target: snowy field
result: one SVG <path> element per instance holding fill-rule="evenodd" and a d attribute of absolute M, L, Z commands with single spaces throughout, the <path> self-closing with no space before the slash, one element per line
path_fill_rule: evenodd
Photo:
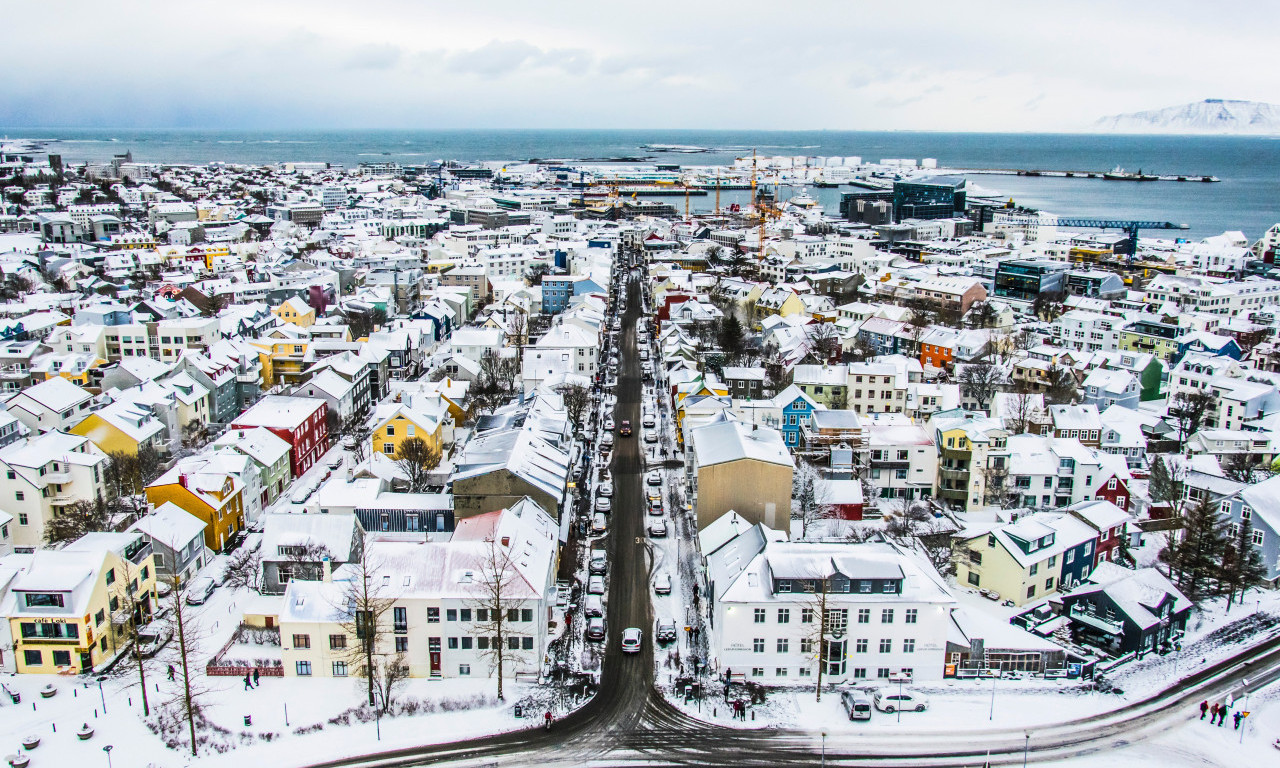
<path fill-rule="evenodd" d="M 505 704 L 497 704 L 493 680 L 410 681 L 397 698 L 402 702 L 417 701 L 420 713 L 382 719 L 380 726 L 374 722 L 360 723 L 351 710 L 363 700 L 359 680 L 279 678 L 261 678 L 260 687 L 246 692 L 242 678 L 226 677 L 201 681 L 208 690 L 206 714 L 216 735 L 195 761 L 185 747 L 170 750 L 144 721 L 136 676 L 113 677 L 104 683 L 101 698 L 96 684 L 88 687 L 76 680 L 36 676 L 12 676 L 4 679 L 5 686 L 21 695 L 21 703 L 15 705 L 5 696 L 0 707 L 0 756 L 21 752 L 19 741 L 29 735 L 40 736 L 41 744 L 30 753 L 32 765 L 75 764 L 99 765 L 102 761 L 102 746 L 113 744 L 112 761 L 114 766 L 249 765 L 297 766 L 389 748 L 444 742 L 541 725 L 537 718 L 515 719 L 512 706 L 530 687 L 507 683 Z M 165 680 L 149 681 L 152 715 L 175 695 L 177 687 Z M 75 732 L 86 722 L 96 731 L 88 741 L 81 741 Z M 42 699 L 38 691 L 50 682 L 59 690 L 53 698 Z M 107 714 L 102 714 L 102 699 L 106 700 Z"/>

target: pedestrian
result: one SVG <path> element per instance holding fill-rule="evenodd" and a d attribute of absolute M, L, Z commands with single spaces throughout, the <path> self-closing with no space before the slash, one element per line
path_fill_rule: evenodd
<path fill-rule="evenodd" d="M 1243 718 L 1242 712 L 1238 711 L 1233 714 L 1234 724 L 1234 729 L 1239 730 L 1241 722 Z"/>
<path fill-rule="evenodd" d="M 1228 708 L 1225 704 L 1220 707 L 1219 713 L 1219 717 L 1218 726 L 1221 727 L 1225 724 L 1225 720 L 1228 714 Z"/>
<path fill-rule="evenodd" d="M 174 666 L 170 664 L 167 669 L 168 679 L 174 682 L 176 673 Z"/>
<path fill-rule="evenodd" d="M 252 688 L 251 683 L 250 676 L 247 672 L 244 678 L 244 690 L 249 690 Z"/>
<path fill-rule="evenodd" d="M 1219 709 L 1220 705 L 1216 702 L 1212 706 L 1210 712 L 1211 712 L 1210 723 L 1212 725 L 1216 724 L 1216 721 L 1219 713 Z"/>
<path fill-rule="evenodd" d="M 1200 709 L 1200 720 L 1203 721 L 1207 712 L 1209 707 L 1207 700 L 1201 702 Z"/>
<path fill-rule="evenodd" d="M 255 667 L 252 674 L 254 687 L 257 687 L 259 684 L 259 670 Z"/>

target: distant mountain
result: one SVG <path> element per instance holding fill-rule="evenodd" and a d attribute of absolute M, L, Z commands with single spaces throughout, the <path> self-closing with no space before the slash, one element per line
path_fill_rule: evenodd
<path fill-rule="evenodd" d="M 1206 99 L 1202 101 L 1161 109 L 1102 117 L 1094 123 L 1095 129 L 1102 131 L 1131 133 L 1280 135 L 1280 105 L 1240 100 Z"/>

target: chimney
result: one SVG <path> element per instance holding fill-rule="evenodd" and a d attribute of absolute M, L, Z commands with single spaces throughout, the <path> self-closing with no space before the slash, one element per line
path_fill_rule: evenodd
<path fill-rule="evenodd" d="M 501 545 L 504 547 L 510 547 L 510 536 L 503 536 L 501 539 Z"/>
<path fill-rule="evenodd" d="M 179 473 L 179 479 L 178 477 L 180 486 L 184 488 L 188 488 L 187 475 Z"/>

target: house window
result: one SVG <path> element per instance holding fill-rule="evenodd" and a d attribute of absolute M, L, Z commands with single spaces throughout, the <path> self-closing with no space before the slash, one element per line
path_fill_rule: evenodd
<path fill-rule="evenodd" d="M 1054 577 L 1049 577 L 1045 583 L 1045 588 L 1047 591 L 1053 589 L 1054 581 Z"/>
<path fill-rule="evenodd" d="M 879 643 L 879 653 L 890 653 L 892 649 L 892 639 L 881 639 Z"/>
<path fill-rule="evenodd" d="M 308 634 L 293 634 L 293 649 L 310 649 L 311 645 L 310 642 L 310 638 Z"/>
<path fill-rule="evenodd" d="M 967 574 L 967 580 L 970 585 L 976 586 L 980 585 L 980 575 L 972 571 Z"/>
<path fill-rule="evenodd" d="M 790 609 L 782 608 L 778 610 L 778 623 L 783 624 L 789 623 L 790 613 Z"/>
<path fill-rule="evenodd" d="M 1064 560 L 1064 564 L 1069 564 L 1073 562 L 1074 558 L 1074 550 L 1069 550 L 1065 553 Z"/>
<path fill-rule="evenodd" d="M 348 673 L 347 671 L 348 667 L 347 662 L 343 661 L 334 661 L 332 664 L 332 675 L 335 677 L 346 677 Z"/>
<path fill-rule="evenodd" d="M 299 676 L 311 676 L 312 672 L 312 665 L 310 661 L 296 661 L 296 674 Z"/>
<path fill-rule="evenodd" d="M 763 653 L 765 650 L 765 640 L 762 638 L 753 638 L 753 652 L 758 653 Z"/>
<path fill-rule="evenodd" d="M 754 611 L 754 623 L 765 623 L 766 619 L 766 609 L 762 608 L 755 608 Z"/>
<path fill-rule="evenodd" d="M 776 653 L 789 653 L 789 640 L 785 638 L 779 638 L 776 642 Z"/>
<path fill-rule="evenodd" d="M 460 664 L 459 667 L 459 676 L 469 676 L 470 672 L 470 664 Z"/>
<path fill-rule="evenodd" d="M 395 436 L 395 427 L 389 424 L 386 428 L 386 436 Z"/>
<path fill-rule="evenodd" d="M 459 621 L 471 621 L 471 608 L 463 608 L 459 610 Z"/>
<path fill-rule="evenodd" d="M 806 608 L 801 609 L 800 621 L 805 624 L 812 623 L 814 619 L 815 612 L 813 608 Z"/>
<path fill-rule="evenodd" d="M 1252 544 L 1256 546 L 1262 546 L 1264 541 L 1264 531 L 1256 529 L 1252 530 Z"/>
<path fill-rule="evenodd" d="M 459 638 L 455 637 L 449 637 L 447 640 L 447 647 L 450 649 L 459 649 Z"/>
<path fill-rule="evenodd" d="M 870 609 L 858 609 L 857 618 L 857 623 L 862 624 L 870 623 Z"/>
<path fill-rule="evenodd" d="M 1029 599 L 1034 597 L 1035 590 L 1035 586 L 1033 585 L 1027 588 L 1026 597 Z"/>
<path fill-rule="evenodd" d="M 903 653 L 913 653 L 915 649 L 915 639 L 911 638 L 903 639 Z"/>
<path fill-rule="evenodd" d="M 1030 567 L 1029 571 L 1029 575 L 1033 576 L 1037 575 L 1039 567 L 1039 563 L 1033 563 Z"/>
<path fill-rule="evenodd" d="M 440 609 L 437 607 L 427 607 L 427 623 L 440 623 Z"/>
<path fill-rule="evenodd" d="M 408 651 L 408 640 L 407 636 L 398 636 L 394 638 L 395 644 L 394 643 L 396 653 L 403 653 Z"/>
<path fill-rule="evenodd" d="M 329 646 L 331 650 L 341 650 L 347 648 L 347 636 L 344 634 L 329 634 Z"/>
<path fill-rule="evenodd" d="M 27 666 L 38 666 L 43 664 L 42 656 L 42 652 L 38 650 L 24 650 L 24 661 Z"/>
<path fill-rule="evenodd" d="M 855 641 L 855 653 L 866 653 L 868 649 L 868 640 L 865 638 L 860 638 Z"/>

